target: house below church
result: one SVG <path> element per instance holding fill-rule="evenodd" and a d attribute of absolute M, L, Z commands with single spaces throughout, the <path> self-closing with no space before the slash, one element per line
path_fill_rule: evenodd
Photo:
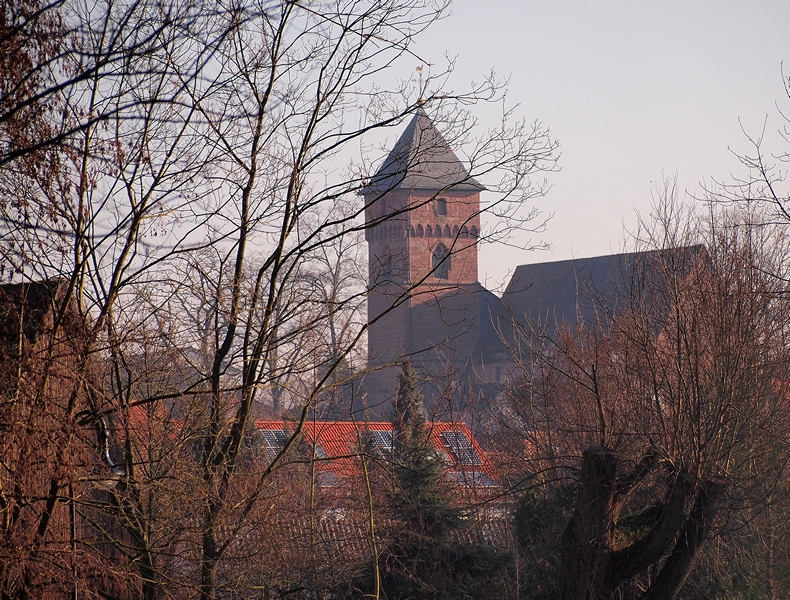
<path fill-rule="evenodd" d="M 350 482 L 363 480 L 362 458 L 387 465 L 393 452 L 393 424 L 388 422 L 318 421 L 306 421 L 302 430 L 301 443 L 294 448 L 294 453 L 303 455 L 303 460 L 313 461 L 317 485 L 324 489 L 348 486 Z M 471 490 L 480 496 L 501 493 L 501 486 L 490 460 L 467 425 L 462 422 L 430 422 L 429 426 L 429 439 L 437 456 L 444 463 L 448 483 L 457 489 Z M 260 420 L 255 423 L 269 462 L 283 451 L 286 442 L 293 434 L 294 423 L 281 420 Z"/>

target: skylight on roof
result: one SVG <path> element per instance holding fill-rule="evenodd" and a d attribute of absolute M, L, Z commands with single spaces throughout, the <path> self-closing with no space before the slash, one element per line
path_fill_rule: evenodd
<path fill-rule="evenodd" d="M 320 443 L 315 443 L 314 448 L 314 454 L 315 458 L 322 460 L 327 459 L 328 455 Z"/>

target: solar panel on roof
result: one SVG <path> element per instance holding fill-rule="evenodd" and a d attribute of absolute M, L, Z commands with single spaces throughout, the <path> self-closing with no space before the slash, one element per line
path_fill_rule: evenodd
<path fill-rule="evenodd" d="M 281 449 L 284 447 L 286 440 L 285 432 L 282 430 L 263 430 L 262 433 L 267 443 L 270 448 L 277 448 Z"/>
<path fill-rule="evenodd" d="M 262 434 L 266 443 L 266 450 L 271 460 L 284 448 L 287 438 L 284 430 L 262 430 Z"/>
<path fill-rule="evenodd" d="M 463 465 L 479 465 L 483 464 L 481 459 L 473 447 L 470 440 L 463 431 L 446 431 L 442 435 L 446 443 L 455 456 L 459 463 Z"/>
<path fill-rule="evenodd" d="M 370 432 L 371 436 L 371 442 L 376 453 L 383 455 L 387 455 L 392 453 L 393 445 L 392 431 L 383 431 L 375 430 Z"/>

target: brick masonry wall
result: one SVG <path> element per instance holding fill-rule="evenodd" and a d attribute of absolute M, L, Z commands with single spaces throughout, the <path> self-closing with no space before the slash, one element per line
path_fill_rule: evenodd
<path fill-rule="evenodd" d="M 430 361 L 456 358 L 462 368 L 478 337 L 477 310 L 464 311 L 453 298 L 458 294 L 458 285 L 477 283 L 477 243 L 480 231 L 479 192 L 443 192 L 439 194 L 429 190 L 395 190 L 380 198 L 366 196 L 366 223 L 398 211 L 404 212 L 367 230 L 369 273 L 368 313 L 370 321 L 382 314 L 410 286 L 424 279 L 414 290 L 408 301 L 371 326 L 368 333 L 368 368 L 375 369 L 365 376 L 369 402 L 387 404 L 397 389 L 397 368 L 381 369 L 404 355 L 421 350 L 431 342 L 440 346 L 423 357 Z M 449 249 L 451 265 L 447 279 L 441 279 L 431 273 L 434 248 L 441 243 Z M 446 214 L 440 214 L 439 197 L 446 199 Z M 442 309 L 444 302 L 437 300 L 443 297 L 449 299 L 446 311 Z"/>
<path fill-rule="evenodd" d="M 408 200 L 413 209 L 409 211 L 410 276 L 412 281 L 417 281 L 431 271 L 433 251 L 440 242 L 448 247 L 451 253 L 451 267 L 448 280 L 440 283 L 475 283 L 478 278 L 476 239 L 480 229 L 479 204 L 479 192 L 442 192 L 439 196 L 435 192 L 414 190 Z M 446 199 L 446 215 L 437 214 L 438 196 Z M 431 275 L 426 283 L 431 284 L 438 281 Z"/>

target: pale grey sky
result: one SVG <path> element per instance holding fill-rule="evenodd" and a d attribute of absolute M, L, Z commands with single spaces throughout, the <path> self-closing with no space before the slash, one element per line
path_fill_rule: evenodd
<path fill-rule="evenodd" d="M 459 85 L 492 69 L 511 79 L 509 100 L 520 103 L 519 114 L 529 119 L 540 119 L 562 144 L 561 172 L 549 177 L 553 187 L 540 208 L 556 214 L 543 238 L 554 246 L 552 252 L 522 253 L 492 246 L 482 250 L 480 277 L 492 287 L 518 264 L 604 254 L 621 250 L 624 242 L 623 228 L 635 226 L 634 210 L 648 211 L 652 184 L 677 173 L 681 189 L 698 192 L 700 181 L 743 173 L 731 150 L 743 152 L 750 148 L 740 126 L 753 135 L 760 135 L 766 116 L 769 145 L 774 151 L 783 149 L 776 131 L 782 124 L 775 103 L 790 114 L 790 105 L 782 84 L 781 63 L 790 76 L 790 1 L 717 1 L 553 0 L 531 1 L 499 0 L 487 2 L 460 0 L 453 5 L 452 16 L 439 23 L 417 41 L 416 52 L 436 61 L 446 52 L 457 57 L 455 80 Z M 478 107 L 485 123 L 487 107 Z"/>

